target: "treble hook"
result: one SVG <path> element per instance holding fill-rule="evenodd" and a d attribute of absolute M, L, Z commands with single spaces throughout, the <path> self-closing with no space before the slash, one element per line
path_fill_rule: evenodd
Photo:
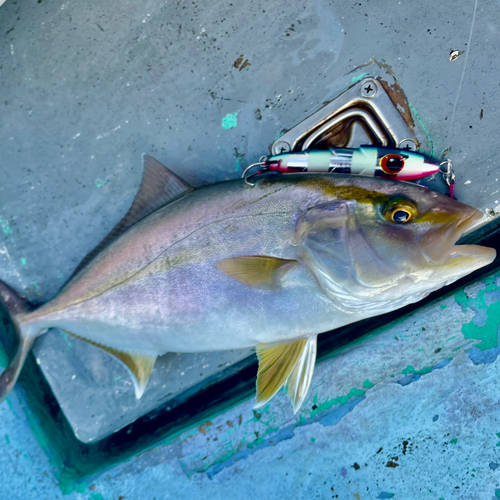
<path fill-rule="evenodd" d="M 448 187 L 450 192 L 450 196 L 453 200 L 454 187 L 455 181 L 455 174 L 451 160 L 449 158 L 440 164 L 440 169 L 440 171 L 444 180 Z M 442 165 L 446 165 L 446 169 L 441 168 Z"/>
<path fill-rule="evenodd" d="M 256 186 L 255 185 L 254 183 L 249 182 L 249 179 L 257 175 L 259 175 L 267 171 L 266 169 L 260 170 L 246 177 L 247 172 L 254 167 L 266 165 L 267 156 L 262 156 L 259 160 L 259 162 L 252 164 L 245 169 L 243 173 L 241 178 L 243 178 L 246 184 L 252 187 Z"/>

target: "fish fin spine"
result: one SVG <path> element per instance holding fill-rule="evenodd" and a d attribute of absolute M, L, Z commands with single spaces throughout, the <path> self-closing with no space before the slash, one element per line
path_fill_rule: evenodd
<path fill-rule="evenodd" d="M 295 365 L 287 381 L 287 391 L 292 403 L 294 414 L 298 412 L 306 397 L 309 389 L 314 371 L 317 351 L 317 336 L 309 337 L 300 355 L 299 359 Z"/>
<path fill-rule="evenodd" d="M 257 344 L 256 351 L 259 363 L 256 386 L 257 390 L 256 400 L 254 408 L 260 408 L 272 398 L 286 382 L 300 358 L 308 339 L 299 339 L 292 341 L 267 344 Z"/>

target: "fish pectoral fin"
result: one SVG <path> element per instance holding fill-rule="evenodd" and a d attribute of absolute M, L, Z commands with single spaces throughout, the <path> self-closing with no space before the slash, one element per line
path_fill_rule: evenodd
<path fill-rule="evenodd" d="M 299 263 L 294 260 L 284 259 L 268 256 L 240 256 L 221 260 L 216 263 L 216 267 L 223 273 L 233 279 L 251 287 L 260 288 L 268 290 L 277 290 L 279 287 L 279 280 L 290 270 Z"/>
<path fill-rule="evenodd" d="M 140 399 L 144 392 L 154 366 L 157 357 L 133 353 L 129 353 L 118 350 L 87 339 L 66 330 L 62 330 L 67 334 L 73 337 L 88 343 L 101 349 L 110 354 L 123 364 L 127 369 L 131 375 L 133 380 L 136 399 Z"/>
<path fill-rule="evenodd" d="M 296 366 L 307 343 L 307 339 L 298 339 L 294 341 L 266 344 L 258 344 L 256 350 L 259 363 L 257 378 L 257 394 L 254 408 L 259 408 L 268 402 L 279 390 L 285 383 Z"/>
<path fill-rule="evenodd" d="M 299 410 L 304 401 L 309 389 L 314 371 L 317 349 L 317 336 L 308 338 L 300 356 L 287 381 L 287 390 L 293 406 L 294 414 Z"/>
<path fill-rule="evenodd" d="M 194 190 L 191 186 L 151 156 L 146 154 L 143 158 L 144 164 L 143 175 L 141 184 L 134 200 L 129 210 L 122 219 L 98 246 L 91 251 L 82 261 L 74 271 L 73 276 L 86 266 L 93 258 L 125 231 L 130 227 L 163 206 Z"/>

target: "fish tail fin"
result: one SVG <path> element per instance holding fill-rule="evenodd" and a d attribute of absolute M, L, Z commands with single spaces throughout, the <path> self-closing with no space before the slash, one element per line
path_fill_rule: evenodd
<path fill-rule="evenodd" d="M 31 312 L 34 306 L 4 282 L 0 281 L 0 305 L 6 309 L 14 325 L 18 339 L 18 345 L 14 356 L 9 365 L 0 375 L 0 403 L 8 396 L 16 382 L 23 366 L 26 358 L 34 342 L 35 337 L 29 337 L 22 332 L 19 319 L 21 315 Z"/>

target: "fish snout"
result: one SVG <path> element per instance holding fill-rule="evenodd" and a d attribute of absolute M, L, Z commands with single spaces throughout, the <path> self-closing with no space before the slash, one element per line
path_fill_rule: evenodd
<path fill-rule="evenodd" d="M 421 240 L 421 247 L 423 255 L 430 264 L 437 265 L 443 264 L 453 256 L 457 254 L 457 248 L 461 248 L 455 244 L 461 238 L 463 234 L 476 225 L 483 216 L 482 212 L 464 204 L 460 204 L 457 211 L 449 214 L 449 221 L 428 230 Z"/>

